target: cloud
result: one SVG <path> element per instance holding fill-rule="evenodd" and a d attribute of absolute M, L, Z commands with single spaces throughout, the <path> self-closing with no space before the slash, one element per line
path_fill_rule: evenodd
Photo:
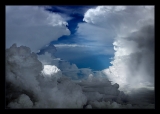
<path fill-rule="evenodd" d="M 113 46 L 114 44 L 115 55 L 114 59 L 112 62 L 112 66 L 108 67 L 110 68 L 103 71 L 108 75 L 109 79 L 116 82 L 121 85 L 120 88 L 123 88 L 123 85 L 128 84 L 133 87 L 135 87 L 135 82 L 137 86 L 137 87 L 149 85 L 149 86 L 154 85 L 154 6 L 99 6 L 93 9 L 89 9 L 85 14 L 83 20 L 88 23 L 103 28 L 103 29 L 113 31 L 111 34 L 113 33 L 115 34 L 114 41 Z M 98 37 L 97 40 L 99 40 Z"/>
<path fill-rule="evenodd" d="M 112 75 L 111 77 L 113 80 L 113 76 L 116 82 L 120 84 L 128 84 L 132 87 L 137 87 L 138 88 L 146 86 L 147 87 L 154 87 L 154 26 L 152 25 L 147 25 L 137 31 L 131 34 L 126 38 L 120 38 L 117 40 L 116 40 L 114 44 L 116 48 L 114 49 L 116 50 L 114 60 L 112 63 L 113 66 L 109 67 L 110 68 L 104 71 L 107 71 L 107 74 L 110 74 L 109 72 L 113 72 L 111 74 Z M 135 85 L 136 82 L 136 86 Z"/>
<path fill-rule="evenodd" d="M 37 56 L 33 51 L 32 54 L 30 48 L 25 46 L 17 47 L 16 44 L 15 44 L 10 47 L 10 48 L 6 50 L 6 62 L 7 60 L 6 67 L 6 80 L 13 83 L 14 84 L 18 87 L 21 86 L 26 89 L 37 90 L 38 90 L 38 84 L 39 84 L 37 80 L 36 81 L 36 76 L 39 75 L 40 72 L 43 68 L 42 63 L 37 60 Z M 22 64 L 25 60 L 26 64 Z M 33 87 L 34 85 L 34 88 L 30 88 Z"/>
<path fill-rule="evenodd" d="M 154 21 L 153 16 L 154 18 L 154 9 L 152 6 L 150 9 L 143 6 L 98 6 L 98 7 L 90 9 L 86 12 L 84 16 L 83 21 L 88 22 L 81 25 L 81 23 L 77 31 L 80 32 L 78 31 L 83 31 L 83 32 L 81 32 L 81 35 L 91 35 L 88 38 L 99 41 L 106 39 L 107 42 L 108 37 L 110 40 L 108 41 L 112 41 L 117 37 L 122 37 L 127 36 L 130 32 L 134 31 L 138 28 L 142 27 L 144 24 L 148 24 L 153 22 Z M 98 35 L 96 37 L 90 34 Z M 91 29 L 93 28 L 97 28 L 97 30 Z M 102 36 L 101 34 L 105 34 L 107 34 Z M 86 32 L 84 32 L 87 29 L 88 31 Z M 102 31 L 106 31 L 102 33 L 101 32 Z M 99 28 L 99 30 L 101 31 L 98 31 L 98 27 Z M 86 25 L 85 26 L 85 27 L 82 26 Z M 101 42 L 102 44 L 104 43 L 102 42 Z M 87 28 L 89 28 L 88 30 Z M 84 31 L 82 30 L 84 29 Z M 93 38 L 91 37 L 93 36 Z M 91 31 L 93 32 L 90 32 Z"/>
<path fill-rule="evenodd" d="M 68 51 L 71 50 L 72 51 L 77 51 L 75 50 L 82 51 L 80 50 L 85 51 L 89 51 L 87 52 L 95 50 L 94 51 L 96 50 L 98 53 L 92 53 L 95 54 L 102 54 L 109 55 L 114 53 L 113 46 L 107 46 L 96 43 L 97 44 L 93 43 L 86 43 L 86 45 L 78 44 L 55 44 L 54 46 L 58 48 L 56 49 L 60 50 L 56 53 L 59 53 L 64 47 L 66 50 L 66 47 Z M 77 48 L 74 50 L 73 49 L 73 48 Z"/>
<path fill-rule="evenodd" d="M 90 75 L 89 74 L 93 73 L 91 69 L 87 68 L 81 68 L 81 69 L 76 66 L 78 65 L 69 62 L 60 58 L 57 58 L 53 55 L 47 52 L 43 53 L 45 54 L 38 55 L 38 60 L 41 61 L 45 68 L 45 66 L 48 66 L 50 70 L 51 70 L 53 66 L 53 70 L 55 66 L 62 71 L 59 71 L 63 73 L 63 75 L 64 75 L 69 78 L 74 79 L 79 79 L 87 77 L 86 78 Z"/>
<path fill-rule="evenodd" d="M 95 7 L 97 6 L 76 6 L 78 5 L 70 6 L 56 6 L 58 5 L 54 6 L 46 7 L 48 9 L 52 9 L 52 11 L 63 14 L 67 15 L 66 14 L 71 16 L 74 17 L 76 15 L 84 15 L 84 12 L 88 10 L 88 8 Z"/>
<path fill-rule="evenodd" d="M 58 47 L 91 47 L 86 45 L 73 44 L 56 44 L 53 46 Z"/>
<path fill-rule="evenodd" d="M 52 65 L 54 66 L 50 65 L 44 65 L 44 69 L 42 71 L 43 75 L 51 77 L 49 76 L 51 76 L 58 73 L 59 71 L 60 73 L 60 68 L 59 70 L 56 66 Z M 60 74 L 57 75 L 60 76 Z M 57 76 L 56 75 L 56 77 L 57 77 Z"/>
<path fill-rule="evenodd" d="M 60 37 L 64 35 L 70 35 L 70 33 L 69 29 L 66 28 L 67 23 L 60 15 L 55 13 L 51 13 L 45 10 L 44 9 L 43 7 L 33 6 L 6 6 L 6 48 L 9 48 L 13 43 L 17 43 L 18 46 L 22 45 L 29 46 L 32 50 L 32 51 L 36 52 L 44 46 L 50 43 L 51 41 L 56 40 Z"/>
<path fill-rule="evenodd" d="M 133 93 L 130 99 L 128 99 L 128 96 L 124 94 L 124 92 L 118 90 L 119 88 L 119 84 L 113 84 L 113 86 L 106 76 L 102 76 L 102 72 L 93 73 L 91 69 L 79 69 L 73 64 L 71 65 L 67 62 L 62 61 L 62 67 L 57 67 L 54 65 L 44 65 L 42 68 L 42 63 L 38 59 L 35 53 L 31 51 L 29 47 L 23 46 L 17 47 L 15 43 L 10 48 L 6 50 L 6 99 L 7 103 L 6 104 L 8 108 L 66 108 L 136 108 L 154 108 L 154 104 L 151 104 L 150 101 L 145 104 L 140 103 L 140 105 L 133 102 L 133 98 L 137 98 Z M 65 69 L 69 71 L 76 69 L 81 70 L 82 74 L 86 75 L 86 78 L 77 81 L 75 80 L 71 80 L 64 75 L 63 71 Z M 145 97 L 151 100 L 152 95 L 150 95 Z M 145 91 L 142 92 L 145 93 Z"/>
<path fill-rule="evenodd" d="M 51 56 L 52 51 L 45 52 L 41 55 L 36 55 L 29 47 L 23 46 L 17 47 L 16 44 L 12 45 L 10 48 L 6 49 L 6 104 L 8 108 L 154 108 L 154 46 L 154 24 L 152 15 L 153 7 L 139 7 L 134 6 L 118 7 L 112 7 L 106 8 L 101 6 L 96 8 L 91 12 L 87 18 L 93 19 L 95 21 L 88 21 L 88 23 L 93 24 L 105 30 L 109 29 L 112 22 L 117 24 L 116 33 L 113 45 L 114 45 L 115 55 L 113 59 L 112 64 L 109 68 L 102 71 L 93 72 L 92 69 L 87 68 L 79 69 L 76 65 L 60 59 L 55 57 L 54 55 Z M 107 22 L 102 17 L 108 13 L 105 12 L 112 12 L 112 15 L 108 16 L 114 18 L 114 19 L 110 19 L 110 25 L 101 24 Z M 118 14 L 125 14 L 117 21 L 113 20 L 120 15 Z M 127 21 L 124 21 L 125 17 L 127 14 L 131 16 Z M 76 45 L 69 45 L 69 47 L 80 48 Z M 12 10 L 8 6 L 6 11 Z M 142 14 L 146 14 L 149 13 L 145 18 Z M 95 14 L 94 15 L 94 10 L 99 11 Z M 131 21 L 139 23 L 136 25 Z M 131 19 L 135 16 L 135 20 Z M 60 46 L 62 47 L 66 47 L 68 46 Z"/>
<path fill-rule="evenodd" d="M 148 11 L 141 6 L 97 6 L 96 8 L 92 8 L 85 12 L 83 20 L 84 21 L 87 23 L 78 23 L 78 25 L 76 33 L 79 37 L 79 39 L 84 39 L 89 41 L 92 45 L 96 45 L 98 44 L 102 46 L 107 46 L 114 42 L 114 40 L 118 37 L 123 37 L 127 36 L 130 32 L 135 31 L 137 27 L 140 27 L 144 19 L 150 19 L 150 17 L 153 17 L 152 13 L 154 12 L 151 10 Z M 137 12 L 140 11 L 145 15 L 147 15 L 145 18 Z M 149 14 L 147 13 L 150 12 Z"/>
<path fill-rule="evenodd" d="M 78 74 L 79 70 L 77 66 L 74 64 L 72 64 L 66 61 L 59 58 L 58 60 L 54 55 L 53 55 L 47 52 L 43 53 L 45 54 L 38 55 L 38 59 L 42 62 L 42 64 L 46 66 L 46 65 L 48 66 L 49 64 L 49 68 L 54 67 L 53 65 L 54 65 L 60 69 L 61 69 L 61 71 L 63 74 L 64 75 L 71 78 L 72 79 L 78 79 Z"/>
<path fill-rule="evenodd" d="M 111 31 L 115 30 L 118 32 L 112 32 L 116 34 L 120 32 L 122 35 L 122 30 L 125 30 L 130 31 L 130 29 L 134 29 L 134 27 L 139 26 L 139 23 L 137 23 L 141 20 L 147 19 L 154 19 L 151 17 L 154 17 L 154 6 L 99 6 L 94 9 L 90 9 L 85 13 L 84 18 L 83 20 L 88 23 L 90 23 L 99 26 L 99 27 L 108 28 L 108 27 L 114 29 Z M 143 13 L 145 16 L 145 17 L 142 15 Z M 150 7 L 151 8 L 146 8 L 146 7 Z M 146 15 L 147 14 L 149 15 Z M 120 30 L 121 28 L 121 31 Z"/>
<path fill-rule="evenodd" d="M 18 99 L 13 102 L 12 102 L 8 105 L 9 107 L 18 108 L 32 108 L 33 107 L 33 103 L 27 95 L 23 94 L 21 95 L 20 95 Z"/>
<path fill-rule="evenodd" d="M 43 53 L 47 52 L 53 55 L 55 54 L 57 50 L 55 46 L 50 44 L 51 45 L 46 45 L 45 47 L 40 50 L 39 50 L 38 54 L 45 54 Z"/>
<path fill-rule="evenodd" d="M 103 29 L 112 31 L 111 34 L 114 33 L 116 37 L 113 37 L 114 42 L 113 43 L 115 52 L 113 60 L 111 61 L 112 67 L 111 65 L 108 69 L 104 69 L 102 72 L 108 76 L 109 80 L 114 81 L 111 83 L 117 83 L 121 86 L 119 89 L 132 96 L 130 102 L 138 104 L 146 104 L 148 98 L 149 99 L 155 100 L 154 99 L 154 44 L 154 6 L 124 6 L 120 7 L 116 6 L 99 6 L 93 9 L 89 9 L 85 14 L 83 20 L 89 24 L 103 28 Z M 85 24 L 89 27 L 90 25 Z M 96 38 L 100 41 L 101 39 Z M 148 91 L 147 93 L 143 90 Z M 152 107 L 151 105 L 147 107 Z M 132 94 L 135 92 L 136 94 Z M 137 93 L 141 93 L 140 95 Z"/>
<path fill-rule="evenodd" d="M 52 65 L 44 65 L 44 69 L 42 66 L 42 63 L 38 60 L 36 55 L 33 51 L 32 54 L 30 48 L 23 46 L 17 47 L 14 43 L 10 48 L 6 50 L 6 79 L 7 89 L 6 93 L 7 105 L 10 108 L 82 108 L 86 101 L 87 100 L 85 96 L 82 92 L 81 87 L 70 80 L 64 77 L 59 77 L 61 76 L 61 72 L 60 71 L 56 66 Z"/>

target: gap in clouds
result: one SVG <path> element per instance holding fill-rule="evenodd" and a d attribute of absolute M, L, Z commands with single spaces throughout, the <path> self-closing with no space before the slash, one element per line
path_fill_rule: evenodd
<path fill-rule="evenodd" d="M 77 30 L 79 26 L 79 23 L 84 23 L 83 19 L 84 17 L 84 13 L 90 8 L 94 8 L 97 6 L 52 6 L 45 9 L 51 12 L 55 12 L 63 16 L 64 14 L 70 17 L 70 19 L 68 20 L 66 20 L 68 24 L 68 26 L 67 26 L 71 32 L 72 33 L 68 36 L 63 36 L 61 37 L 56 41 L 51 42 L 50 45 L 57 45 L 56 47 L 58 51 L 55 54 L 55 56 L 61 58 L 77 65 L 77 67 L 82 68 L 87 68 L 89 67 L 94 70 L 102 70 L 109 67 L 111 65 L 110 62 L 110 58 L 113 57 L 114 49 L 113 51 L 113 46 L 108 48 L 109 47 L 104 47 L 101 44 L 97 46 L 97 43 L 89 39 L 86 39 L 85 36 L 81 36 L 80 34 L 77 34 Z M 94 45 L 91 47 L 86 48 L 80 47 L 71 47 L 69 48 L 65 46 L 63 47 L 57 47 L 58 45 L 59 44 L 64 44 L 68 45 L 72 44 L 83 45 L 89 46 L 90 45 Z M 107 64 L 103 64 L 103 61 L 107 62 Z M 95 32 L 97 31 L 95 27 L 95 31 L 92 32 Z M 103 49 L 106 48 L 105 50 Z M 87 29 L 86 31 L 88 31 Z M 99 31 L 101 31 L 100 29 Z M 72 56 L 73 55 L 75 56 Z"/>
<path fill-rule="evenodd" d="M 55 54 L 55 56 L 59 57 L 72 63 L 76 64 L 78 68 L 90 68 L 94 70 L 102 70 L 106 68 L 111 65 L 110 63 L 111 59 L 109 58 L 113 57 L 113 53 L 112 52 L 113 51 L 111 48 L 109 51 L 111 50 L 111 53 L 107 54 L 107 55 L 103 53 L 97 53 L 97 51 L 101 52 L 101 49 L 91 49 L 94 47 L 69 47 L 65 46 L 61 48 L 62 47 L 58 47 L 54 46 L 56 47 L 58 51 Z M 105 65 L 104 63 L 105 60 Z"/>

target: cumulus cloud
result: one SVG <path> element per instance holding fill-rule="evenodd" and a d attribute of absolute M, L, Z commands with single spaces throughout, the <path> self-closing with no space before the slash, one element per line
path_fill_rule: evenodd
<path fill-rule="evenodd" d="M 119 48 L 116 51 L 114 60 L 112 62 L 113 66 L 110 66 L 109 69 L 105 69 L 104 72 L 108 75 L 109 79 L 113 80 L 115 82 L 119 83 L 121 86 L 121 90 L 131 94 L 134 89 L 135 92 L 135 89 L 141 93 L 142 93 L 143 98 L 149 99 L 145 96 L 148 96 L 148 94 L 152 94 L 152 97 L 154 97 L 154 51 L 154 27 L 152 26 L 145 26 L 145 27 L 131 35 L 128 39 L 125 39 L 127 42 L 132 44 L 132 42 L 134 42 L 138 48 L 130 51 L 125 51 L 128 49 L 127 45 L 123 45 L 123 44 L 119 42 L 116 46 L 118 45 Z M 147 88 L 149 92 L 145 92 L 141 90 L 138 90 L 141 88 Z M 127 52 L 122 55 L 121 52 L 122 51 Z M 140 100 L 141 96 L 139 95 L 137 95 Z M 154 101 L 154 98 L 151 99 Z M 119 40 L 122 41 L 124 40 Z"/>
<path fill-rule="evenodd" d="M 50 43 L 51 41 L 56 40 L 60 37 L 64 35 L 69 35 L 70 33 L 69 29 L 66 27 L 67 23 L 60 15 L 55 13 L 51 13 L 45 10 L 44 11 L 44 7 L 32 6 L 6 6 L 6 48 L 9 48 L 13 43 L 17 43 L 18 46 L 23 45 L 28 46 L 33 50 L 31 51 L 36 52 L 44 46 Z"/>
<path fill-rule="evenodd" d="M 33 103 L 27 95 L 23 94 L 21 95 L 15 100 L 13 101 L 15 102 L 10 102 L 8 105 L 8 107 L 15 108 L 32 108 L 33 107 Z"/>
<path fill-rule="evenodd" d="M 92 72 L 91 69 L 78 69 L 75 65 L 71 65 L 68 63 L 63 61 L 63 67 L 59 67 L 59 68 L 54 65 L 43 65 L 38 59 L 35 53 L 31 51 L 29 47 L 23 46 L 17 47 L 15 43 L 10 48 L 6 50 L 6 104 L 8 108 L 129 108 L 136 108 L 134 107 L 141 108 L 138 105 L 133 102 L 134 94 L 129 100 L 127 95 L 123 92 L 119 90 L 119 84 L 113 84 L 113 86 L 106 76 L 102 75 L 102 72 Z M 81 71 L 83 75 L 86 75 L 86 77 L 78 81 L 69 79 L 63 71 L 64 69 L 69 70 L 76 69 Z M 154 108 L 154 104 L 153 106 L 150 102 L 147 104 L 140 106 L 145 107 Z M 133 107 L 131 103 L 134 103 Z"/>
<path fill-rule="evenodd" d="M 59 70 L 56 66 L 52 65 L 54 66 L 50 65 L 44 65 L 44 69 L 42 70 L 42 74 L 49 77 L 53 75 L 56 77 L 60 76 L 62 75 L 57 73 L 60 72 L 60 68 Z M 56 73 L 57 76 L 55 76 Z"/>
<path fill-rule="evenodd" d="M 44 65 L 54 65 L 60 69 L 62 69 L 60 70 L 64 73 L 63 74 L 71 78 L 78 78 L 77 74 L 79 71 L 77 70 L 79 70 L 77 66 L 74 64 L 72 64 L 66 61 L 59 58 L 54 57 L 54 56 L 49 53 L 45 52 L 45 54 L 39 55 L 38 54 L 38 58 L 42 63 Z"/>
<path fill-rule="evenodd" d="M 84 18 L 83 20 L 88 23 L 90 23 L 100 27 L 107 28 L 105 29 L 109 28 L 107 27 L 112 28 L 113 33 L 116 34 L 121 34 L 124 32 L 125 34 L 132 29 L 133 30 L 135 26 L 140 26 L 140 21 L 145 20 L 152 20 L 153 22 L 154 12 L 154 6 L 153 6 L 149 8 L 145 8 L 148 6 L 99 6 L 94 9 L 90 9 L 85 13 Z M 111 29 L 107 29 L 109 30 L 111 30 Z M 152 21 L 147 21 L 150 22 Z M 145 14 L 145 18 L 144 16 Z M 117 9 L 119 10 L 116 10 Z"/>
<path fill-rule="evenodd" d="M 114 31 L 116 35 L 113 45 L 114 45 L 115 55 L 112 62 L 112 66 L 102 71 L 93 72 L 92 69 L 84 68 L 80 69 L 75 65 L 54 56 L 55 50 L 55 46 L 48 46 L 48 51 L 43 53 L 41 56 L 31 51 L 42 47 L 47 44 L 40 45 L 35 48 L 31 43 L 31 48 L 24 46 L 17 47 L 15 44 L 6 49 L 6 104 L 8 108 L 154 108 L 154 25 L 153 18 L 154 7 L 128 6 L 113 7 L 99 6 L 97 8 L 87 11 L 83 19 L 88 23 L 96 25 L 104 30 L 111 29 L 115 27 L 110 28 L 112 24 L 117 24 L 117 28 Z M 6 7 L 6 12 L 14 11 L 17 12 L 10 7 Z M 24 8 L 20 7 L 22 10 L 28 11 L 28 7 Z M 46 25 L 46 21 L 40 21 L 45 25 Z M 141 15 L 146 13 L 146 17 Z M 127 19 L 127 16 L 131 16 L 131 18 Z M 26 24 L 25 26 L 30 26 L 30 24 Z M 135 16 L 135 20 L 131 19 Z M 106 25 L 108 24 L 110 19 L 110 25 Z M 23 24 L 19 21 L 19 25 Z M 82 77 L 78 81 L 78 77 Z M 18 41 L 14 40 L 21 45 Z M 105 21 L 109 18 L 109 21 Z M 16 24 L 17 22 L 12 25 Z"/>
<path fill-rule="evenodd" d="M 17 86 L 24 86 L 23 88 L 27 89 L 31 89 L 38 90 L 38 83 L 36 79 L 36 75 L 37 77 L 38 75 L 43 68 L 42 63 L 37 60 L 37 56 L 33 51 L 32 54 L 30 48 L 25 46 L 17 47 L 16 44 L 15 44 L 10 47 L 10 48 L 6 50 L 6 80 L 10 81 L 8 82 L 12 82 Z M 25 62 L 28 64 L 23 64 L 21 63 Z M 35 88 L 30 88 L 33 87 Z"/>
<path fill-rule="evenodd" d="M 153 25 L 154 18 L 153 20 L 154 14 L 154 9 L 153 7 L 149 8 L 147 8 L 143 6 L 97 6 L 96 8 L 92 8 L 85 12 L 83 20 L 84 21 L 87 23 L 79 23 L 78 25 L 77 34 L 84 38 L 85 39 L 92 41 L 97 41 L 92 43 L 98 43 L 102 45 L 107 45 L 114 42 L 114 38 L 115 39 L 118 37 L 124 37 L 126 36 L 131 32 L 138 30 L 136 29 L 141 27 L 145 24 L 146 25 L 152 23 Z"/>
<path fill-rule="evenodd" d="M 6 50 L 6 76 L 7 90 L 6 94 L 7 102 L 7 106 L 10 108 L 82 108 L 86 101 L 87 100 L 85 96 L 82 92 L 81 87 L 77 85 L 68 79 L 64 77 L 61 78 L 61 71 L 55 66 L 48 65 L 44 65 L 44 69 L 42 66 L 42 63 L 38 60 L 36 55 L 33 51 L 31 54 L 31 50 L 27 47 L 23 46 L 17 47 L 14 43 L 10 48 Z"/>
<path fill-rule="evenodd" d="M 113 33 L 115 34 L 113 46 L 114 44 L 115 55 L 114 60 L 111 62 L 113 66 L 110 66 L 109 69 L 104 70 L 104 72 L 108 75 L 109 79 L 120 84 L 120 85 L 127 84 L 125 85 L 130 84 L 130 86 L 134 87 L 134 84 L 138 82 L 137 87 L 143 86 L 148 84 L 150 87 L 154 85 L 154 6 L 103 6 L 99 6 L 94 9 L 90 9 L 85 13 L 84 17 L 84 21 L 90 24 L 96 25 L 105 29 L 108 30 L 108 29 L 114 31 Z M 123 86 L 120 87 L 123 88 Z"/>
<path fill-rule="evenodd" d="M 109 33 L 109 36 L 113 33 L 115 34 L 115 37 L 111 37 L 115 40 L 114 41 L 113 43 L 115 52 L 113 60 L 111 61 L 112 67 L 111 65 L 108 69 L 104 69 L 102 72 L 106 74 L 109 79 L 110 80 L 114 82 L 112 83 L 116 83 L 120 84 L 120 90 L 122 90 L 126 93 L 131 95 L 132 96 L 132 100 L 130 101 L 136 100 L 134 101 L 138 103 L 138 98 L 140 102 L 139 103 L 144 101 L 140 99 L 143 98 L 146 100 L 148 99 L 148 96 L 152 96 L 151 98 L 154 102 L 154 36 L 154 6 L 98 6 L 98 7 L 90 9 L 85 13 L 84 18 L 83 20 L 88 23 L 88 25 L 86 23 L 86 26 L 90 26 L 89 24 L 93 24 L 92 25 L 100 27 L 106 30 L 113 31 L 113 32 Z M 135 94 L 134 97 L 131 94 L 135 92 L 135 91 L 142 93 L 141 95 Z M 144 92 L 144 89 L 147 89 L 148 92 Z M 96 40 L 102 40 L 100 39 L 96 38 L 98 39 Z"/>

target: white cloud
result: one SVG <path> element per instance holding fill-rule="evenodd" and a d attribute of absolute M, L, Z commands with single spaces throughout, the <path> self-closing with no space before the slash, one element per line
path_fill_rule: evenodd
<path fill-rule="evenodd" d="M 154 88 L 154 27 L 152 26 L 145 26 L 145 27 L 132 34 L 129 37 L 128 35 L 128 39 L 118 39 L 118 41 L 115 41 L 114 45 L 117 47 L 116 50 L 114 60 L 111 62 L 113 66 L 110 66 L 109 69 L 104 70 L 106 73 L 110 78 L 111 79 L 120 84 L 124 91 L 125 90 L 126 90 L 130 88 L 152 87 Z M 128 88 L 127 87 L 123 85 L 128 85 L 129 83 L 130 87 Z"/>
<path fill-rule="evenodd" d="M 148 87 L 153 88 L 154 86 L 154 6 L 99 6 L 94 9 L 89 9 L 85 14 L 83 20 L 88 23 L 84 25 L 87 27 L 85 28 L 90 27 L 89 23 L 100 28 L 102 28 L 107 31 L 111 31 L 113 32 L 109 32 L 106 36 L 115 34 L 114 41 L 113 43 L 115 52 L 114 60 L 110 63 L 113 65 L 108 68 L 102 71 L 107 74 L 109 79 L 120 84 L 120 89 L 126 90 L 129 91 L 132 87 L 137 88 L 145 87 L 148 88 Z M 100 40 L 104 41 L 101 38 L 95 37 L 96 40 Z M 94 34 L 99 34 L 99 32 L 94 32 Z M 85 33 L 81 32 L 81 34 L 87 34 L 87 32 Z M 83 28 L 77 28 L 80 30 Z M 92 41 L 92 37 L 88 37 L 91 39 Z M 90 35 L 91 36 L 89 31 L 88 35 Z M 129 84 L 130 86 L 127 85 Z"/>
<path fill-rule="evenodd" d="M 61 70 L 56 67 L 57 66 L 51 65 L 44 65 L 44 70 L 43 68 L 42 73 L 46 76 L 51 76 L 59 72 Z"/>
<path fill-rule="evenodd" d="M 56 44 L 53 46 L 58 47 L 91 47 L 86 45 L 73 44 Z"/>
<path fill-rule="evenodd" d="M 51 13 L 47 11 L 45 11 L 43 7 L 33 6 L 6 6 L 6 48 L 9 48 L 13 43 L 17 43 L 18 46 L 22 45 L 29 46 L 34 52 L 39 50 L 41 48 L 49 43 L 54 40 L 56 40 L 60 37 L 64 35 L 69 35 L 70 33 L 69 29 L 66 28 L 67 22 L 65 22 L 63 18 L 59 15 L 55 13 Z"/>
<path fill-rule="evenodd" d="M 136 30 L 137 27 L 141 27 L 141 23 L 138 22 L 144 20 L 148 20 L 150 19 L 152 21 L 148 21 L 150 22 L 154 21 L 152 20 L 153 18 L 151 17 L 154 17 L 154 7 L 149 8 L 147 9 L 143 7 L 145 6 L 99 6 L 94 9 L 90 9 L 85 13 L 84 18 L 83 20 L 88 23 L 101 27 L 102 27 L 106 29 L 106 31 L 111 30 L 112 32 L 108 35 L 113 34 L 120 36 L 125 36 L 131 32 L 131 31 Z M 114 10 L 117 9 L 119 10 Z"/>

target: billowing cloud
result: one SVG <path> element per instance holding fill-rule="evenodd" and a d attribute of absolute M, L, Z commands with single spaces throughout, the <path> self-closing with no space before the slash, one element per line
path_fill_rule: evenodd
<path fill-rule="evenodd" d="M 147 86 L 153 87 L 154 85 L 154 6 L 99 6 L 94 9 L 90 9 L 85 13 L 84 18 L 83 20 L 88 23 L 103 28 L 107 31 L 114 31 L 109 34 L 109 35 L 113 33 L 115 34 L 113 45 L 114 45 L 115 55 L 114 59 L 112 63 L 113 66 L 108 67 L 110 68 L 105 70 L 104 71 L 112 81 L 116 82 L 121 85 L 120 88 L 123 88 L 123 85 L 127 85 L 128 83 L 131 87 L 135 87 L 135 82 L 137 87 L 137 88 Z M 97 40 L 99 40 L 98 37 Z"/>
<path fill-rule="evenodd" d="M 108 32 L 108 30 L 114 31 L 112 32 L 115 34 L 120 34 L 118 35 L 125 33 L 126 35 L 128 31 L 131 31 L 135 29 L 135 27 L 137 27 L 141 26 L 143 20 L 149 20 L 146 22 L 151 23 L 150 22 L 152 23 L 154 15 L 154 6 L 99 6 L 94 9 L 90 9 L 85 13 L 84 18 L 83 20 L 88 23 L 101 27 L 106 28 Z M 142 24 L 147 24 L 145 21 L 145 23 Z M 150 8 L 147 8 L 148 7 Z"/>
<path fill-rule="evenodd" d="M 47 45 L 45 44 L 35 48 L 32 44 L 31 48 L 24 46 L 17 47 L 16 43 L 6 50 L 6 104 L 8 108 L 154 108 L 154 20 L 153 14 L 154 10 L 154 7 L 132 6 L 98 6 L 97 8 L 88 10 L 84 16 L 85 26 L 90 28 L 95 27 L 95 30 L 109 30 L 114 29 L 115 35 L 108 31 L 109 36 L 113 36 L 115 55 L 112 62 L 112 66 L 102 71 L 97 71 L 93 72 L 92 69 L 86 68 L 79 69 L 77 66 L 54 56 L 55 52 L 55 46 L 48 46 L 48 50 L 44 50 L 43 54 L 38 56 L 30 49 L 37 49 Z M 70 47 L 75 48 L 82 48 L 85 44 L 83 45 L 62 45 L 58 47 L 67 47 L 66 50 Z M 105 40 L 104 38 L 100 39 L 93 37 L 96 43 L 98 40 L 98 45 Z M 6 7 L 8 12 L 11 7 Z M 95 36 L 90 33 L 89 31 L 89 36 Z M 42 21 L 43 25 L 47 24 Z M 127 18 L 127 16 L 131 16 L 131 18 Z M 101 45 L 105 47 L 105 43 Z M 86 37 L 88 34 L 85 33 Z M 142 16 L 142 14 L 147 16 Z"/>
<path fill-rule="evenodd" d="M 104 72 L 106 72 L 110 78 L 111 79 L 120 84 L 124 85 L 128 85 L 128 83 L 131 88 L 133 87 L 136 88 L 145 87 L 149 87 L 153 89 L 154 87 L 154 26 L 148 25 L 149 26 L 145 26 L 136 32 L 132 33 L 128 38 L 122 39 L 117 40 L 114 44 L 115 46 L 115 51 L 116 49 L 114 60 L 112 61 L 112 65 L 114 66 L 110 66 L 109 69 L 104 70 Z M 124 89 L 128 89 L 124 86 Z M 135 85 L 136 83 L 136 87 Z"/>
<path fill-rule="evenodd" d="M 102 71 L 105 75 L 106 74 L 109 80 L 114 81 L 111 83 L 118 83 L 120 86 L 119 90 L 122 90 L 130 96 L 128 100 L 134 104 L 146 104 L 149 102 L 154 104 L 154 36 L 154 6 L 99 6 L 94 9 L 90 9 L 86 12 L 83 20 L 88 23 L 102 28 L 110 31 L 109 36 L 114 32 L 115 37 L 113 37 L 113 43 L 115 52 L 113 60 L 111 62 L 112 66 Z M 100 41 L 101 39 L 96 38 Z M 102 106 L 99 103 L 98 105 Z"/>
<path fill-rule="evenodd" d="M 6 50 L 6 104 L 8 108 L 142 108 L 154 108 L 154 104 L 151 105 L 152 101 L 147 102 L 147 104 L 137 104 L 133 102 L 135 97 L 133 94 L 130 98 L 121 91 L 119 91 L 119 84 L 116 83 L 112 85 L 110 81 L 106 78 L 108 77 L 102 75 L 102 72 L 93 73 L 90 69 L 79 69 L 74 65 L 70 65 L 69 63 L 65 62 L 62 63 L 63 68 L 59 67 L 59 68 L 54 65 L 43 65 L 38 59 L 35 53 L 31 52 L 30 48 L 23 46 L 17 47 L 15 43 L 10 48 Z M 83 75 L 86 75 L 86 78 L 78 81 L 74 80 L 71 80 L 65 76 L 64 69 L 70 71 L 75 69 L 80 70 Z M 151 99 L 152 95 L 146 97 Z M 96 74 L 98 76 L 93 76 Z"/>
<path fill-rule="evenodd" d="M 83 20 L 87 23 L 80 23 L 78 24 L 77 33 L 79 35 L 85 39 L 92 41 L 97 41 L 92 43 L 98 43 L 102 45 L 107 45 L 114 42 L 114 38 L 115 39 L 118 37 L 123 37 L 127 36 L 130 32 L 136 31 L 137 29 L 141 27 L 145 24 L 145 25 L 149 24 L 153 24 L 154 18 L 153 20 L 154 14 L 154 8 L 152 7 L 147 8 L 146 6 L 97 6 L 99 7 L 89 9 L 85 14 Z"/>
<path fill-rule="evenodd" d="M 51 41 L 56 40 L 60 37 L 64 35 L 69 35 L 70 33 L 69 29 L 66 28 L 67 23 L 60 15 L 55 13 L 51 13 L 45 10 L 44 9 L 43 7 L 33 6 L 6 6 L 6 48 L 8 48 L 14 43 L 15 43 L 19 46 L 22 45 L 29 46 L 32 50 L 32 51 L 36 52 L 44 46 L 50 43 Z"/>
<path fill-rule="evenodd" d="M 44 69 L 42 66 L 42 63 L 38 60 L 36 55 L 33 51 L 32 54 L 30 48 L 23 46 L 17 47 L 14 43 L 10 48 L 6 50 L 6 82 L 7 86 L 6 91 L 7 104 L 9 108 L 82 108 L 86 101 L 87 100 L 85 96 L 82 92 L 81 87 L 64 77 L 61 78 L 61 71 L 55 66 L 48 65 L 44 65 Z"/>

